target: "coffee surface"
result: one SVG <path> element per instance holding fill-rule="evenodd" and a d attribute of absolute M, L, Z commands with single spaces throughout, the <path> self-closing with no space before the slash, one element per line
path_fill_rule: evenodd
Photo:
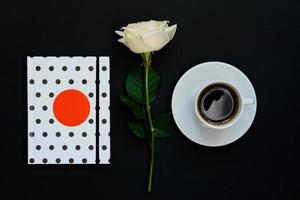
<path fill-rule="evenodd" d="M 200 95 L 200 106 L 199 104 L 200 111 L 203 117 L 207 120 L 212 122 L 221 123 L 230 119 L 234 112 L 235 108 L 235 93 L 225 86 L 221 85 L 217 85 L 215 86 L 205 90 Z"/>

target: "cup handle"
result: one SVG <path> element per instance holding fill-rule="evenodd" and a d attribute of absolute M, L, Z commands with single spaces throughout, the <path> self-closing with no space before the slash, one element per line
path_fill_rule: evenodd
<path fill-rule="evenodd" d="M 248 105 L 254 104 L 255 103 L 255 99 L 253 98 L 243 98 L 243 104 Z"/>

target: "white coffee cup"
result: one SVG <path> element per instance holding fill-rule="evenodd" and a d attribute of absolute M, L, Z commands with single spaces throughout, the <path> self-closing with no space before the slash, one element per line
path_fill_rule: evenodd
<path fill-rule="evenodd" d="M 240 90 L 234 84 L 224 81 L 208 81 L 200 86 L 197 93 L 196 92 L 194 107 L 195 113 L 200 122 L 203 126 L 208 127 L 215 129 L 223 129 L 228 128 L 233 125 L 237 123 L 241 116 L 244 111 L 244 107 L 255 103 L 255 98 L 242 96 Z M 213 122 L 208 119 L 204 117 L 204 115 L 199 109 L 199 102 L 204 96 L 203 92 L 207 91 L 207 89 L 217 85 L 218 85 L 218 87 L 224 86 L 224 88 L 228 88 L 233 94 L 232 94 L 235 98 L 234 109 L 231 117 L 230 118 L 220 122 Z"/>

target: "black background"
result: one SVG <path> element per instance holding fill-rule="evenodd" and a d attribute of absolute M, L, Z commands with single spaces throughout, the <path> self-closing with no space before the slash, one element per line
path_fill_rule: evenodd
<path fill-rule="evenodd" d="M 0 148 L 1 158 L 0 195 L 8 194 L 10 198 L 17 195 L 22 195 L 22 199 L 105 199 L 117 197 L 124 199 L 141 199 L 146 198 L 167 199 L 295 199 L 299 189 L 299 150 L 299 100 L 300 6 L 299 1 L 269 1 L 253 0 L 249 1 L 227 0 L 161 1 L 155 0 L 117 1 L 113 0 L 99 1 L 11 1 L 1 2 L 1 102 L 2 106 Z M 140 64 L 140 58 L 118 42 L 114 31 L 131 22 L 150 19 L 170 20 L 171 24 L 178 23 L 178 28 L 175 37 L 165 48 L 155 54 L 153 64 L 161 76 L 162 80 L 158 97 L 153 108 L 153 112 L 170 110 L 170 102 L 173 89 L 180 76 L 194 65 L 207 61 L 221 61 L 230 63 L 244 72 L 252 82 L 256 90 L 258 101 L 258 108 L 255 120 L 247 134 L 233 144 L 218 148 L 209 148 L 200 146 L 190 141 L 177 130 L 170 138 L 157 141 L 156 164 L 152 194 L 147 194 L 146 189 L 148 166 L 148 154 L 147 143 L 139 140 L 131 134 L 125 123 L 131 115 L 121 103 L 118 96 L 125 92 L 124 87 L 125 76 L 132 67 Z M 107 55 L 111 57 L 111 106 L 112 122 L 111 129 L 112 145 L 111 166 L 27 166 L 26 55 Z"/>

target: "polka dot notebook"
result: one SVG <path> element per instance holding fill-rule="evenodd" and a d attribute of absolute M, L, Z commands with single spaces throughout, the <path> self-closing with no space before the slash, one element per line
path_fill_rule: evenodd
<path fill-rule="evenodd" d="M 28 83 L 28 164 L 110 164 L 110 123 L 109 98 L 110 94 L 109 85 L 109 70 L 110 68 L 109 57 L 27 57 Z"/>

